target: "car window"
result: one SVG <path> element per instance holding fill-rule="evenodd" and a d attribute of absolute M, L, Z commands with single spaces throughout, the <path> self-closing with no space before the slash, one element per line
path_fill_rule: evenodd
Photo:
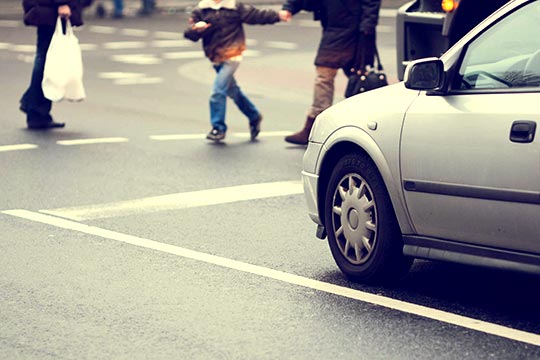
<path fill-rule="evenodd" d="M 463 90 L 488 89 L 502 89 L 526 87 L 540 87 L 540 36 L 536 35 L 540 33 L 540 1 L 534 1 L 514 11 L 488 29 L 475 39 L 468 46 L 459 71 L 459 75 L 453 88 Z"/>

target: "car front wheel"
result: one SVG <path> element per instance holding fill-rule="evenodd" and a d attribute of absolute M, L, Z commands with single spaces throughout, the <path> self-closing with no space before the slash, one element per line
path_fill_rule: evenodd
<path fill-rule="evenodd" d="M 407 271 L 413 260 L 403 255 L 403 246 L 401 234 L 390 199 L 383 181 L 375 165 L 367 155 L 360 153 L 352 153 L 344 156 L 338 161 L 333 169 L 327 189 L 325 204 L 325 220 L 329 243 L 332 254 L 339 268 L 351 279 L 364 282 L 384 282 L 396 280 Z"/>

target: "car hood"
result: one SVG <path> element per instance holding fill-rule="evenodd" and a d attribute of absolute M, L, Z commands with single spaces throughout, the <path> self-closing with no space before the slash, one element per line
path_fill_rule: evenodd
<path fill-rule="evenodd" d="M 392 127 L 401 129 L 401 125 L 404 115 L 411 104 L 420 92 L 416 90 L 412 90 L 405 88 L 403 81 L 348 98 L 334 105 L 326 110 L 318 116 L 310 137 L 310 141 L 320 143 L 324 143 L 327 138 L 337 130 L 343 127 L 352 126 L 360 128 L 373 134 L 374 135 L 382 133 L 381 131 L 374 132 L 374 127 L 378 129 Z"/>

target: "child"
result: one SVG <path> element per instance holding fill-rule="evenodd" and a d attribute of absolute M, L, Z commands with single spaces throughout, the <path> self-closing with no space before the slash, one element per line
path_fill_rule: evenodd
<path fill-rule="evenodd" d="M 231 97 L 243 114 L 248 116 L 251 140 L 255 140 L 259 133 L 262 116 L 255 106 L 240 89 L 233 76 L 242 59 L 242 53 L 246 48 L 245 35 L 242 24 L 272 24 L 284 20 L 286 13 L 269 10 L 260 10 L 249 5 L 245 5 L 234 0 L 201 0 L 198 5 L 193 11 L 189 20 L 190 26 L 184 33 L 185 37 L 193 41 L 197 41 L 202 38 L 204 52 L 212 63 L 217 75 L 214 82 L 212 94 L 210 98 L 210 119 L 212 127 L 206 138 L 218 142 L 224 139 L 227 129 L 225 122 L 226 102 L 227 96 Z"/>

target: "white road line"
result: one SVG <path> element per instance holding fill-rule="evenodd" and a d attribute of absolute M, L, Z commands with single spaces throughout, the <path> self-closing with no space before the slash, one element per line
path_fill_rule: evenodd
<path fill-rule="evenodd" d="M 264 43 L 267 47 L 276 49 L 293 50 L 297 49 L 298 48 L 298 44 L 289 42 L 277 41 L 268 41 Z"/>
<path fill-rule="evenodd" d="M 30 53 L 35 52 L 36 48 L 36 46 L 34 45 L 15 45 L 11 44 L 8 49 L 11 51 L 18 52 L 23 52 Z"/>
<path fill-rule="evenodd" d="M 157 31 L 155 32 L 154 33 L 154 37 L 164 39 L 177 39 L 182 38 L 182 35 L 180 33 L 176 32 Z"/>
<path fill-rule="evenodd" d="M 10 43 L 6 43 L 0 42 L 0 50 L 6 50 L 10 48 L 11 46 L 11 44 Z"/>
<path fill-rule="evenodd" d="M 183 140 L 198 140 L 206 138 L 206 134 L 166 134 L 164 135 L 152 135 L 148 137 L 152 140 L 160 141 Z M 291 131 L 269 131 L 267 132 L 261 132 L 258 137 L 279 137 L 289 135 L 291 134 Z M 249 138 L 251 134 L 246 132 L 244 133 L 233 133 L 227 136 L 243 138 Z"/>
<path fill-rule="evenodd" d="M 158 141 L 180 140 L 196 140 L 205 139 L 207 135 L 203 134 L 172 134 L 168 135 L 153 135 L 149 136 L 150 139 Z"/>
<path fill-rule="evenodd" d="M 78 221 L 125 216 L 198 207 L 265 198 L 299 194 L 303 192 L 301 181 L 284 181 L 278 182 L 244 185 L 165 195 L 110 203 L 45 210 L 40 210 L 40 212 Z"/>
<path fill-rule="evenodd" d="M 147 36 L 149 32 L 148 30 L 138 29 L 133 29 L 125 28 L 127 29 L 122 29 L 121 32 L 124 35 L 138 37 L 142 37 Z"/>
<path fill-rule="evenodd" d="M 102 73 L 98 73 L 98 77 L 104 79 L 111 79 L 115 80 L 116 79 L 137 78 L 142 78 L 146 76 L 144 73 L 140 73 L 122 72 L 100 72 Z"/>
<path fill-rule="evenodd" d="M 120 137 L 111 137 L 107 138 L 95 138 L 85 139 L 65 140 L 57 141 L 57 144 L 65 146 L 86 145 L 92 144 L 115 143 L 126 142 L 130 141 L 126 138 Z"/>
<path fill-rule="evenodd" d="M 128 55 L 113 55 L 112 58 L 113 61 L 131 64 L 142 65 L 153 65 L 162 63 L 162 59 L 158 58 L 152 54 L 130 54 Z"/>
<path fill-rule="evenodd" d="M 105 34 L 114 34 L 117 30 L 117 28 L 116 27 L 104 26 L 100 26 L 94 25 L 89 27 L 89 31 L 96 33 Z"/>
<path fill-rule="evenodd" d="M 9 20 L 0 20 L 0 27 L 7 27 L 14 28 L 19 26 L 23 24 L 22 23 L 21 21 Z"/>
<path fill-rule="evenodd" d="M 104 72 L 98 74 L 98 78 L 113 80 L 114 84 L 119 85 L 130 85 L 151 84 L 155 84 L 162 83 L 163 79 L 159 77 L 147 77 L 147 75 L 143 73 L 119 72 Z"/>
<path fill-rule="evenodd" d="M 97 49 L 98 49 L 98 45 L 94 44 L 86 43 L 79 44 L 82 51 L 93 51 Z"/>
<path fill-rule="evenodd" d="M 159 77 L 141 77 L 139 78 L 130 78 L 116 79 L 114 80 L 114 84 L 119 85 L 138 85 L 159 84 L 164 82 L 163 78 Z"/>
<path fill-rule="evenodd" d="M 118 50 L 131 49 L 137 49 L 144 48 L 146 47 L 146 43 L 138 41 L 124 41 L 120 42 L 107 42 L 102 45 L 106 49 Z"/>
<path fill-rule="evenodd" d="M 16 151 L 21 150 L 28 150 L 38 148 L 38 146 L 33 144 L 19 144 L 15 145 L 8 145 L 0 146 L 0 152 Z"/>
<path fill-rule="evenodd" d="M 79 232 L 140 247 L 206 263 L 255 275 L 270 279 L 367 303 L 461 327 L 537 346 L 540 344 L 540 335 L 526 332 L 464 316 L 394 299 L 349 288 L 277 270 L 238 261 L 151 240 L 62 219 L 25 210 L 18 209 L 2 211 L 4 214 L 60 228 Z"/>
<path fill-rule="evenodd" d="M 186 51 L 184 52 L 171 52 L 163 53 L 162 56 L 165 59 L 171 60 L 182 59 L 195 59 L 204 58 L 204 53 L 201 51 Z"/>
<path fill-rule="evenodd" d="M 248 50 L 250 49 L 243 51 L 243 56 L 250 57 L 257 57 L 261 55 L 261 52 L 257 50 Z"/>
<path fill-rule="evenodd" d="M 151 42 L 151 46 L 153 47 L 162 48 L 183 47 L 192 47 L 194 43 L 192 41 L 184 40 L 155 40 Z"/>
<path fill-rule="evenodd" d="M 171 52 L 163 53 L 161 56 L 165 59 L 169 60 L 182 59 L 197 59 L 204 58 L 204 52 L 200 50 L 196 51 Z M 257 57 L 261 55 L 261 52 L 257 50 L 247 50 L 243 52 L 243 56 L 250 57 Z"/>

